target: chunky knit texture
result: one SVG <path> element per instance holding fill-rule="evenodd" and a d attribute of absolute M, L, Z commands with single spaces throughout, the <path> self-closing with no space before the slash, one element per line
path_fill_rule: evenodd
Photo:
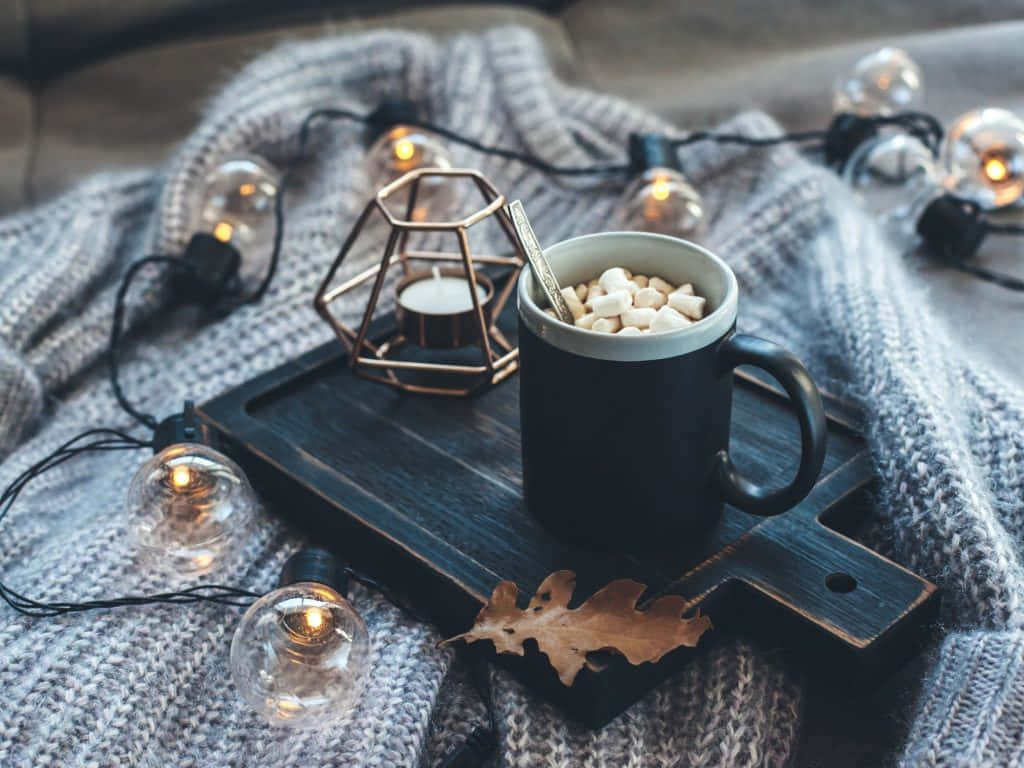
<path fill-rule="evenodd" d="M 971 353 L 950 345 L 906 263 L 836 180 L 786 147 L 756 150 L 701 144 L 682 150 L 684 168 L 706 197 L 711 222 L 703 241 L 729 261 L 741 281 L 741 328 L 781 341 L 804 357 L 821 383 L 862 403 L 882 488 L 871 543 L 897 560 L 937 580 L 946 590 L 944 619 L 949 629 L 901 759 L 912 766 L 1013 764 L 1019 762 L 1024 724 L 1024 573 L 1021 555 L 1024 444 L 1020 392 L 973 363 Z M 425 105 L 434 119 L 487 142 L 519 147 L 563 165 L 622 158 L 629 131 L 674 129 L 625 102 L 564 86 L 551 77 L 536 39 L 517 29 L 500 29 L 442 44 L 412 35 L 385 32 L 285 47 L 256 60 L 212 99 L 205 119 L 164 170 L 96 176 L 47 206 L 0 222 L 0 453 L 3 483 L 74 433 L 92 425 L 123 425 L 101 365 L 117 278 L 129 262 L 149 252 L 179 252 L 192 232 L 199 183 L 226 155 L 252 151 L 282 164 L 294 153 L 297 127 L 311 109 L 329 104 L 371 109 L 385 92 L 405 94 Z M 263 725 L 236 697 L 227 674 L 227 654 L 238 611 L 211 606 L 134 609 L 34 621 L 0 609 L 0 766 L 232 766 L 255 765 L 409 766 L 433 763 L 483 716 L 481 706 L 449 652 L 436 650 L 437 635 L 373 594 L 357 589 L 353 598 L 371 630 L 375 661 L 368 691 L 347 723 L 325 734 L 294 734 Z M 145 410 L 167 415 L 187 396 L 203 401 L 330 338 L 311 308 L 312 293 L 369 193 L 361 127 L 338 123 L 315 130 L 310 156 L 286 194 L 287 222 L 280 273 L 264 300 L 213 324 L 188 312 L 164 310 L 164 282 L 153 269 L 133 292 L 128 320 L 135 330 L 122 372 L 125 388 Z M 503 675 L 495 674 L 502 766 L 781 766 L 793 755 L 800 728 L 801 684 L 775 657 L 737 640 L 715 648 L 596 734 L 581 729 Z M 166 586 L 159 577 L 138 567 L 120 509 L 125 485 L 143 456 L 119 454 L 79 458 L 35 481 L 0 529 L 2 578 L 27 595 L 82 600 Z M 618 188 L 589 179 L 551 180 L 531 169 L 452 147 L 457 164 L 481 168 L 506 193 L 523 200 L 544 243 L 614 226 Z M 269 514 L 256 526 L 220 580 L 268 589 L 284 559 L 301 542 Z M 730 122 L 728 129 L 763 136 L 780 130 L 771 120 L 753 113 Z M 353 272 L 377 256 L 380 243 L 368 238 L 345 269 Z"/>

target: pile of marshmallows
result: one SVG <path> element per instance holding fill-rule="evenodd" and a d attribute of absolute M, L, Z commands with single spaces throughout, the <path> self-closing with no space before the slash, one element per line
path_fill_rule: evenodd
<path fill-rule="evenodd" d="M 704 317 L 706 298 L 695 295 L 692 284 L 688 283 L 676 287 L 661 278 L 633 274 L 626 268 L 614 267 L 607 270 L 598 278 L 561 291 L 578 327 L 598 332 L 632 336 L 669 331 L 688 326 Z M 550 316 L 558 317 L 552 309 L 545 309 Z"/>

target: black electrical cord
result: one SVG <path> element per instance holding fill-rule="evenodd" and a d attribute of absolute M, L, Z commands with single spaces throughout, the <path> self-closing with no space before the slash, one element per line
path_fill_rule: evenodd
<path fill-rule="evenodd" d="M 998 235 L 1010 235 L 1015 236 L 1024 234 L 1024 225 L 1020 224 L 997 224 L 998 223 L 986 222 L 986 229 L 988 233 Z"/>
<path fill-rule="evenodd" d="M 968 274 L 1006 289 L 1018 292 L 1024 292 L 1024 280 L 1015 276 L 991 270 L 980 265 L 968 262 L 957 264 L 956 268 Z M 986 235 L 1009 236 L 1019 236 L 1024 234 L 1024 225 L 1012 223 L 996 223 L 984 218 Z M 981 215 L 981 207 L 975 204 L 973 209 L 976 215 Z"/>
<path fill-rule="evenodd" d="M 876 116 L 872 118 L 877 126 L 890 126 L 895 125 L 904 129 L 909 134 L 919 139 L 924 146 L 928 148 L 934 157 L 938 157 L 945 129 L 935 116 L 924 112 L 910 111 L 886 116 Z"/>
<path fill-rule="evenodd" d="M 156 429 L 158 422 L 155 416 L 141 411 L 133 406 L 126 397 L 119 380 L 120 346 L 123 336 L 123 327 L 127 293 L 136 275 L 145 267 L 152 264 L 172 265 L 184 269 L 188 268 L 187 263 L 179 257 L 159 254 L 145 257 L 131 264 L 126 271 L 116 294 L 107 354 L 109 363 L 109 379 L 116 399 L 120 407 L 140 424 L 152 430 Z"/>
<path fill-rule="evenodd" d="M 80 602 L 58 601 L 41 601 L 28 598 L 0 581 L 0 598 L 18 612 L 24 615 L 41 618 L 100 609 L 141 605 L 210 602 L 227 605 L 248 605 L 238 599 L 259 597 L 257 593 L 221 585 L 202 585 L 179 591 L 144 595 L 129 595 L 106 599 Z M 15 501 L 30 481 L 77 456 L 88 453 L 139 449 L 151 447 L 151 443 L 115 429 L 96 428 L 84 431 L 64 443 L 16 477 L 0 495 L 0 522 L 4 519 Z M 83 443 L 90 436 L 98 439 Z"/>
<path fill-rule="evenodd" d="M 963 259 L 948 258 L 943 261 L 947 266 L 981 280 L 1015 292 L 1024 292 L 1024 280 L 1015 276 L 989 269 L 967 258 Z M 981 205 L 974 201 L 952 195 L 945 196 L 961 206 L 966 217 L 980 224 L 983 230 L 983 238 L 990 235 L 1005 236 L 1017 236 L 1024 235 L 1024 225 L 1012 223 L 996 223 L 987 218 Z"/>
<path fill-rule="evenodd" d="M 480 653 L 473 653 L 470 660 L 473 683 L 479 697 L 484 704 L 489 727 L 493 734 L 498 734 L 497 717 L 487 657 Z"/>
<path fill-rule="evenodd" d="M 462 652 L 468 661 L 472 683 L 486 710 L 486 724 L 477 726 L 470 732 L 468 736 L 446 754 L 440 764 L 440 768 L 481 768 L 498 747 L 499 734 L 496 711 L 487 657 L 482 653 L 464 648 Z"/>
<path fill-rule="evenodd" d="M 961 263 L 950 265 L 955 269 L 975 277 L 984 281 L 992 283 L 1006 289 L 1018 292 L 1024 292 L 1024 280 L 1004 273 L 994 271 L 980 265 L 968 262 L 961 262 Z"/>
<path fill-rule="evenodd" d="M 394 125 L 385 111 L 361 112 L 344 108 L 319 108 L 307 114 L 300 126 L 298 134 L 298 148 L 282 175 L 274 202 L 275 232 L 267 271 L 261 285 L 241 303 L 257 302 L 264 295 L 277 271 L 284 234 L 284 193 L 298 166 L 304 160 L 312 124 L 320 120 L 346 120 L 385 131 Z M 607 163 L 578 166 L 554 164 L 526 152 L 506 147 L 490 145 L 429 120 L 421 119 L 413 115 L 402 115 L 401 124 L 429 131 L 451 142 L 484 154 L 516 161 L 546 174 L 558 176 L 603 176 L 629 173 L 635 169 L 628 163 Z M 680 137 L 669 139 L 669 145 L 676 149 L 703 141 L 725 144 L 738 144 L 753 147 L 765 147 L 788 143 L 824 142 L 835 128 L 835 122 L 827 128 L 786 133 L 768 137 L 753 137 L 735 133 L 725 133 L 706 130 L 694 131 Z M 935 116 L 920 112 L 904 112 L 893 115 L 866 117 L 862 119 L 876 127 L 897 125 L 918 138 L 937 156 L 943 133 L 942 125 Z"/>
<path fill-rule="evenodd" d="M 809 141 L 823 141 L 828 133 L 828 129 L 816 129 L 804 131 L 795 132 L 766 137 L 754 137 L 731 133 L 723 133 L 706 130 L 689 132 L 685 136 L 671 139 L 670 142 L 675 149 L 704 141 L 709 141 L 721 144 L 737 144 L 754 147 L 760 147 L 773 146 L 788 143 L 801 143 Z"/>
<path fill-rule="evenodd" d="M 247 607 L 263 594 L 246 589 L 218 584 L 199 585 L 182 590 L 143 595 L 130 595 L 79 602 L 61 601 L 41 601 L 27 597 L 0 581 L 0 598 L 18 612 L 24 615 L 41 618 L 88 611 L 133 606 L 165 604 L 190 604 L 204 602 L 237 607 Z M 0 523 L 4 520 L 15 501 L 31 481 L 77 456 L 92 453 L 152 448 L 152 443 L 116 429 L 94 428 L 80 433 L 59 446 L 55 450 L 20 473 L 0 494 Z M 375 591 L 419 622 L 428 623 L 425 618 L 381 583 L 351 568 L 346 568 L 344 572 L 353 580 Z M 97 438 L 88 442 L 82 442 L 88 438 Z"/>
<path fill-rule="evenodd" d="M 150 447 L 150 443 L 118 430 L 101 428 L 86 430 L 62 444 L 53 452 L 21 473 L 4 491 L 0 498 L 0 522 L 4 519 L 8 511 L 26 484 L 39 475 L 81 453 L 93 451 L 132 449 Z M 75 446 L 80 440 L 103 434 L 104 438 L 86 446 Z"/>
<path fill-rule="evenodd" d="M 825 142 L 837 127 L 838 123 L 834 121 L 828 128 L 799 131 L 764 137 L 755 137 L 734 133 L 725 133 L 707 130 L 694 131 L 670 140 L 673 147 L 678 148 L 704 141 L 709 141 L 720 144 L 736 144 L 753 147 L 766 147 L 789 143 L 800 144 L 811 142 Z M 886 126 L 899 126 L 920 140 L 930 151 L 933 155 L 937 157 L 944 132 L 941 123 L 932 115 L 919 112 L 903 112 L 892 115 L 883 115 L 859 117 L 860 121 L 875 128 Z"/>
<path fill-rule="evenodd" d="M 412 126 L 427 130 L 453 142 L 485 154 L 516 161 L 550 175 L 571 176 L 607 175 L 626 173 L 630 170 L 630 165 L 613 163 L 582 166 L 569 166 L 553 164 L 531 154 L 505 147 L 488 145 L 430 121 L 414 119 L 408 122 Z"/>
<path fill-rule="evenodd" d="M 395 592 L 378 581 L 367 575 L 355 570 L 349 566 L 345 566 L 344 572 L 347 577 L 369 589 L 375 591 L 402 611 L 407 614 L 418 623 L 427 624 L 431 623 L 430 619 L 421 614 L 407 601 L 398 596 Z"/>
<path fill-rule="evenodd" d="M 45 617 L 92 610 L 141 605 L 207 602 L 243 607 L 248 606 L 260 593 L 225 585 L 203 585 L 176 592 L 167 592 L 150 595 L 134 595 L 84 602 L 43 602 L 28 598 L 0 582 L 0 597 L 17 611 L 26 615 Z M 195 268 L 182 257 L 155 253 L 132 263 L 125 272 L 116 293 L 107 353 L 111 386 L 119 406 L 138 423 L 154 432 L 159 423 L 156 417 L 133 406 L 124 393 L 120 380 L 120 355 L 123 338 L 127 296 L 135 277 L 149 265 L 163 265 L 188 273 Z M 40 475 L 76 456 L 93 452 L 153 448 L 153 443 L 115 429 L 97 428 L 80 433 L 16 477 L 0 496 L 0 522 L 27 484 Z M 276 272 L 283 231 L 283 205 L 280 193 L 274 206 L 277 223 L 272 256 L 263 280 L 254 293 L 236 305 L 258 301 L 264 295 Z M 418 621 L 427 621 L 380 583 L 352 569 L 345 570 L 352 579 L 378 592 Z M 332 114 L 335 110 L 317 110 L 306 116 L 299 134 L 299 152 L 286 171 L 283 182 L 289 178 L 303 157 L 311 124 L 318 118 Z M 83 439 L 101 435 L 100 439 L 81 445 Z"/>
<path fill-rule="evenodd" d="M 283 172 L 274 204 L 275 230 L 267 271 L 261 284 L 242 303 L 256 302 L 265 294 L 278 268 L 285 227 L 284 194 L 300 163 L 304 160 L 312 125 L 319 120 L 331 121 L 342 120 L 373 127 L 383 132 L 395 124 L 380 111 L 362 112 L 344 108 L 319 108 L 308 113 L 300 125 L 297 138 L 297 150 Z M 484 154 L 516 161 L 546 174 L 558 176 L 605 176 L 630 173 L 634 168 L 628 163 L 608 163 L 577 166 L 554 164 L 528 153 L 511 148 L 487 144 L 437 123 L 410 115 L 402 115 L 401 124 L 429 131 L 451 142 Z M 670 145 L 675 149 L 702 141 L 759 147 L 826 139 L 830 128 L 781 134 L 773 137 L 751 137 L 740 134 L 709 131 L 696 131 L 679 138 L 669 139 Z M 924 125 L 938 130 L 940 140 L 942 127 L 934 117 L 920 113 L 903 113 L 895 116 L 871 118 L 877 125 L 902 124 L 917 135 L 922 129 L 917 126 Z"/>
<path fill-rule="evenodd" d="M 284 194 L 300 163 L 304 160 L 312 126 L 316 121 L 344 119 L 385 130 L 391 124 L 380 119 L 379 112 L 364 113 L 342 108 L 324 108 L 311 111 L 302 121 L 298 134 L 298 148 L 282 175 L 274 202 L 275 232 L 267 271 L 257 288 L 234 306 L 257 302 L 265 295 L 277 271 L 284 234 Z M 15 608 L 25 611 L 52 611 L 35 615 L 51 615 L 78 610 L 162 602 L 191 602 L 208 601 L 237 605 L 233 598 L 258 597 L 257 593 L 219 585 L 151 596 L 132 596 L 88 603 L 36 603 L 0 585 L 0 595 Z M 110 382 L 119 406 L 140 424 L 154 431 L 158 423 L 155 416 L 135 408 L 127 398 L 119 381 L 119 364 L 127 293 L 135 276 L 149 264 L 163 264 L 186 270 L 192 269 L 188 262 L 177 256 L 158 254 L 143 258 L 129 266 L 117 291 L 108 350 Z M 624 174 L 630 172 L 632 165 L 610 163 L 585 166 L 567 166 L 554 164 L 519 150 L 487 144 L 430 121 L 409 116 L 402 119 L 402 123 L 430 131 L 452 142 L 482 153 L 519 162 L 551 175 L 578 176 Z M 89 430 L 70 441 L 15 480 L 0 499 L 0 521 L 26 483 L 46 470 L 79 454 L 92 451 L 133 449 L 152 445 L 115 430 Z M 675 149 L 702 141 L 758 147 L 827 140 L 831 128 L 794 132 L 767 137 L 756 137 L 711 131 L 695 131 L 667 141 Z M 909 112 L 890 116 L 878 116 L 865 119 L 876 126 L 899 125 L 919 139 L 936 154 L 944 131 L 937 119 L 925 113 Z M 958 264 L 957 269 L 1014 290 L 1024 290 L 1024 281 L 971 264 Z M 381 584 L 350 569 L 349 576 L 375 590 L 419 621 L 425 621 L 409 605 L 404 605 Z M 986 229 L 993 234 L 1024 234 L 1024 226 L 988 224 Z M 99 432 L 117 436 L 72 448 L 76 441 Z M 493 724 L 493 706 L 489 703 L 489 713 Z"/>
<path fill-rule="evenodd" d="M 283 172 L 278 187 L 274 205 L 275 226 L 271 252 L 268 262 L 268 267 L 263 279 L 257 289 L 242 303 L 254 303 L 259 301 L 267 291 L 276 273 L 279 263 L 284 234 L 285 219 L 284 208 L 284 194 L 300 163 L 304 160 L 310 132 L 313 123 L 321 119 L 344 119 L 359 120 L 366 117 L 349 110 L 330 108 L 315 109 L 307 114 L 300 126 L 297 139 L 298 148 Z"/>

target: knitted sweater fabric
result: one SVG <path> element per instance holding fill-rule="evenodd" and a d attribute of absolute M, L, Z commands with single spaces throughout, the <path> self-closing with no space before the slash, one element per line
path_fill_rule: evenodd
<path fill-rule="evenodd" d="M 687 174 L 704 195 L 710 220 L 702 242 L 729 262 L 740 282 L 740 329 L 779 341 L 801 355 L 820 384 L 861 403 L 880 488 L 868 534 L 872 547 L 939 583 L 944 591 L 942 639 L 898 761 L 905 766 L 1018 765 L 1024 748 L 1024 565 L 1022 559 L 1024 452 L 1022 393 L 952 345 L 907 262 L 834 177 L 787 147 L 751 148 L 700 143 L 679 152 Z M 623 160 L 629 131 L 681 131 L 623 101 L 567 86 L 551 75 L 538 40 L 523 30 L 508 28 L 446 42 L 390 31 L 286 46 L 256 59 L 213 97 L 202 122 L 162 169 L 101 173 L 47 205 L 0 221 L 0 479 L 3 483 L 88 426 L 129 426 L 111 394 L 103 362 L 116 284 L 128 264 L 150 252 L 180 253 L 195 227 L 198 189 L 209 171 L 234 153 L 256 153 L 282 166 L 295 154 L 298 125 L 312 109 L 334 105 L 369 110 L 386 94 L 412 97 L 436 121 L 491 144 L 517 147 L 559 165 Z M 239 610 L 212 605 L 133 608 L 36 620 L 0 608 L 0 766 L 431 766 L 481 719 L 484 711 L 451 651 L 436 648 L 439 636 L 375 594 L 356 587 L 352 597 L 372 633 L 372 669 L 365 693 L 346 722 L 325 732 L 292 732 L 265 725 L 236 695 L 228 674 L 228 649 Z M 122 379 L 126 391 L 144 410 L 166 416 L 186 397 L 203 401 L 332 338 L 312 308 L 312 295 L 371 190 L 361 126 L 335 121 L 314 129 L 306 161 L 288 183 L 281 269 L 264 299 L 219 320 L 169 308 L 160 270 L 146 270 L 131 293 Z M 720 643 L 598 732 L 585 730 L 503 674 L 494 673 L 500 741 L 496 764 L 506 766 L 782 766 L 792 759 L 800 732 L 804 686 L 777 656 L 735 639 Z M 118 453 L 79 457 L 32 482 L 0 528 L 0 571 L 5 582 L 32 598 L 75 600 L 163 590 L 167 580 L 139 566 L 123 511 L 124 488 L 144 455 Z M 520 164 L 452 146 L 455 164 L 482 169 L 507 196 L 523 200 L 543 243 L 613 227 L 621 186 L 591 179 L 554 179 Z M 265 512 L 215 580 L 265 590 L 301 538 Z M 758 137 L 781 130 L 763 114 L 745 114 L 726 128 Z M 344 269 L 351 274 L 380 256 L 380 235 L 364 238 Z M 342 310 L 354 321 L 363 307 L 356 297 Z"/>

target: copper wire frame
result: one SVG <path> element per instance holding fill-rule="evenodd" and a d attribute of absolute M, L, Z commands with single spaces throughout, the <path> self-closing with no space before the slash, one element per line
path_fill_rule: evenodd
<path fill-rule="evenodd" d="M 518 369 L 518 347 L 512 345 L 495 325 L 515 286 L 525 261 L 506 208 L 506 199 L 481 172 L 473 169 L 441 168 L 420 168 L 412 170 L 380 189 L 363 210 L 345 241 L 314 299 L 314 308 L 332 328 L 349 353 L 349 365 L 357 375 L 410 392 L 436 395 L 467 396 L 485 387 L 499 383 Z M 409 341 L 397 329 L 383 342 L 375 345 L 367 336 L 388 271 L 395 265 L 401 265 L 404 276 L 411 275 L 415 261 L 461 264 L 468 278 L 482 356 L 481 365 L 468 365 L 400 360 L 391 356 Z M 484 206 L 462 220 L 436 222 L 414 220 L 415 204 L 421 181 L 432 177 L 470 178 L 483 196 Z M 391 228 L 381 261 L 336 286 L 331 286 L 341 265 L 375 209 L 381 212 Z M 497 218 L 512 247 L 515 256 L 475 255 L 470 250 L 468 228 L 492 216 Z M 335 300 L 373 279 L 370 298 L 358 329 L 353 329 L 330 312 L 329 305 Z M 491 303 L 489 325 L 477 291 L 477 274 L 473 264 L 507 266 L 513 268 Z M 459 252 L 408 250 L 407 243 L 411 232 L 449 232 L 455 235 L 459 244 Z M 440 383 L 414 383 L 402 378 L 402 371 L 466 378 L 465 386 L 447 386 Z M 388 198 L 405 188 L 409 189 L 405 219 L 397 219 L 385 204 Z"/>

